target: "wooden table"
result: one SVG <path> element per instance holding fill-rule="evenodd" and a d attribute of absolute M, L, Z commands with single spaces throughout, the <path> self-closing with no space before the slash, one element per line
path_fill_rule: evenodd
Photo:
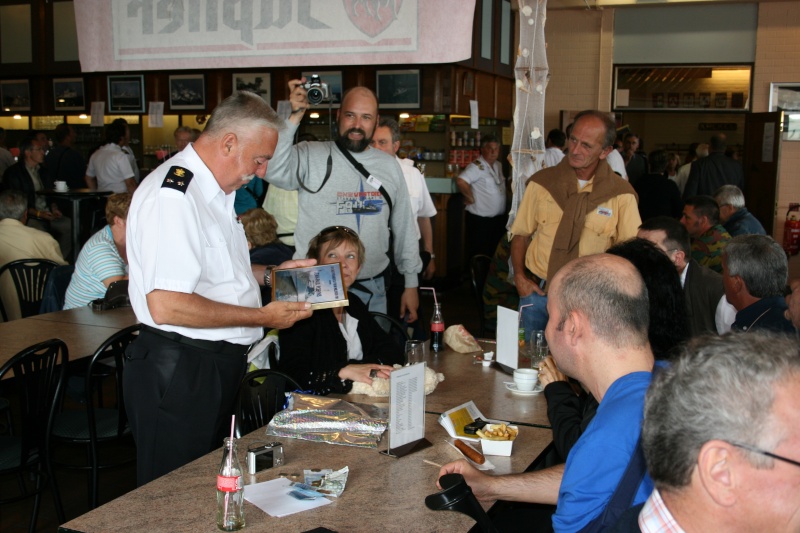
<path fill-rule="evenodd" d="M 68 347 L 70 361 L 92 355 L 102 342 L 116 332 L 138 322 L 131 308 L 123 308 L 99 312 L 95 312 L 87 307 L 51 313 L 8 322 L 0 323 L 0 365 L 4 364 L 22 350 L 40 342 L 54 338 L 58 338 L 64 341 Z"/>
<path fill-rule="evenodd" d="M 432 511 L 425 507 L 424 497 L 438 491 L 435 485 L 439 469 L 422 461 L 426 459 L 441 465 L 461 457 L 446 441 L 450 439 L 433 414 L 426 416 L 426 437 L 433 443 L 432 447 L 398 459 L 389 458 L 375 450 L 265 436 L 263 428 L 244 437 L 239 444 L 240 454 L 251 443 L 277 440 L 283 442 L 286 462 L 284 466 L 267 470 L 255 476 L 246 476 L 246 483 L 267 481 L 276 478 L 281 473 L 294 474 L 309 468 L 350 468 L 347 486 L 341 497 L 329 505 L 280 518 L 270 516 L 248 502 L 245 508 L 246 532 L 305 531 L 321 526 L 336 531 L 406 531 L 454 532 L 470 530 L 475 521 L 464 515 L 450 511 Z M 216 532 L 216 511 L 215 480 L 222 454 L 220 449 L 61 526 L 58 531 L 102 532 L 137 531 Z M 550 430 L 522 426 L 511 457 L 487 457 L 495 466 L 494 474 L 522 472 L 552 441 Z M 388 441 L 385 435 L 379 448 L 383 449 Z"/>

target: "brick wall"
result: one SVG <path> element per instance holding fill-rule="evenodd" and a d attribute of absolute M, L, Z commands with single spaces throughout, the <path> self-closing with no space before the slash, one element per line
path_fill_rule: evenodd
<path fill-rule="evenodd" d="M 800 42 L 800 2 L 792 1 L 763 3 L 759 5 L 759 17 L 753 87 L 753 112 L 768 112 L 770 82 L 800 82 L 800 62 L 797 49 Z M 800 202 L 800 142 L 782 142 L 779 165 L 777 212 L 774 237 L 782 240 L 783 223 L 789 202 Z"/>

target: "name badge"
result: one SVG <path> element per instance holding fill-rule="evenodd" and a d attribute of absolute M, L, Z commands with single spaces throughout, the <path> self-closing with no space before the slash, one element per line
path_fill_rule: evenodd
<path fill-rule="evenodd" d="M 368 184 L 376 190 L 380 189 L 382 185 L 382 182 L 374 176 L 370 175 L 366 180 Z"/>
<path fill-rule="evenodd" d="M 598 207 L 597 212 L 597 214 L 603 216 L 608 217 L 612 217 L 613 213 L 611 209 L 606 207 Z"/>

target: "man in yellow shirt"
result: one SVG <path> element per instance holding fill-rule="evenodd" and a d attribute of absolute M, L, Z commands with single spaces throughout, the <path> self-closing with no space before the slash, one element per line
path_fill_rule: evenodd
<path fill-rule="evenodd" d="M 603 252 L 614 243 L 634 237 L 641 222 L 638 210 L 636 194 L 630 184 L 613 172 L 605 160 L 612 149 L 616 133 L 614 124 L 607 114 L 599 111 L 589 110 L 577 114 L 568 143 L 568 154 L 557 166 L 541 170 L 531 177 L 512 227 L 511 258 L 514 274 L 514 281 L 520 296 L 520 307 L 526 333 L 535 330 L 544 330 L 547 323 L 546 298 L 547 281 L 565 264 L 574 258 Z"/>

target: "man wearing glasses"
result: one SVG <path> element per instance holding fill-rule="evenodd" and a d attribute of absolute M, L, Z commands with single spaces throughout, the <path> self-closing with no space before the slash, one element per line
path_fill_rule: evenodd
<path fill-rule="evenodd" d="M 699 338 L 692 342 L 675 364 L 656 373 L 646 397 L 642 441 L 647 466 L 656 488 L 645 504 L 627 511 L 615 531 L 673 532 L 694 531 L 749 531 L 800 532 L 800 411 L 796 408 L 800 394 L 800 351 L 795 340 L 759 332 L 746 335 Z"/>

